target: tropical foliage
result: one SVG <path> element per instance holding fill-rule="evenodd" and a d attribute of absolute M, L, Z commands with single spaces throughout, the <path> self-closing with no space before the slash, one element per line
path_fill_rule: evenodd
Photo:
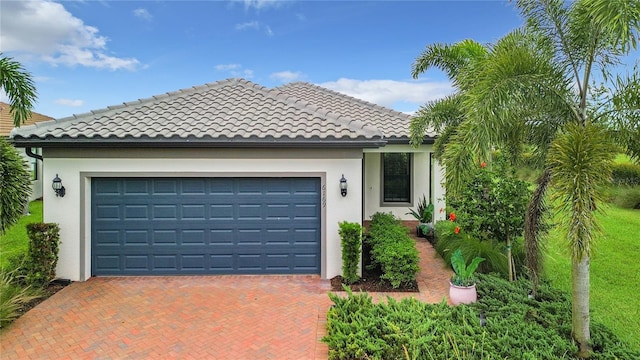
<path fill-rule="evenodd" d="M 8 144 L 6 140 L 0 138 L 0 169 L 0 235 L 6 229 L 18 221 L 27 205 L 29 196 L 31 192 L 31 176 L 27 166 L 26 162 L 12 145 Z"/>
<path fill-rule="evenodd" d="M 30 73 L 26 71 L 20 63 L 13 60 L 12 58 L 6 57 L 0 51 L 0 89 L 4 91 L 8 96 L 11 107 L 10 113 L 14 119 L 14 124 L 17 128 L 26 121 L 31 115 L 31 110 L 36 99 L 36 91 L 34 83 Z"/>
<path fill-rule="evenodd" d="M 465 260 L 460 249 L 457 249 L 453 254 L 451 258 L 451 264 L 454 271 L 454 274 L 451 281 L 454 285 L 461 286 L 472 286 L 475 282 L 474 274 L 480 263 L 486 259 L 479 257 L 474 257 L 468 265 Z"/>
<path fill-rule="evenodd" d="M 528 268 L 536 285 L 540 269 L 539 242 L 544 233 L 542 218 L 546 208 L 546 193 L 552 194 L 557 212 L 562 214 L 560 225 L 571 248 L 573 285 L 573 335 L 580 345 L 579 355 L 585 357 L 589 355 L 589 259 L 598 228 L 595 214 L 600 208 L 604 186 L 610 179 L 612 160 L 617 150 L 609 144 L 618 143 L 633 159 L 640 159 L 640 79 L 636 64 L 632 71 L 620 71 L 621 62 L 631 49 L 635 49 L 640 29 L 640 2 L 624 0 L 581 0 L 570 2 L 559 0 L 517 0 L 517 4 L 527 25 L 508 34 L 494 44 L 484 46 L 469 39 L 454 45 L 435 44 L 429 46 L 413 65 L 413 75 L 417 76 L 432 67 L 444 70 L 457 88 L 457 92 L 448 98 L 424 106 L 411 123 L 412 143 L 420 145 L 426 128 L 440 129 L 444 135 L 437 145 L 441 160 L 447 168 L 446 180 L 448 193 L 458 193 L 466 184 L 468 171 L 480 162 L 488 160 L 492 150 L 497 148 L 509 155 L 510 164 L 519 164 L 526 145 L 533 150 L 532 163 L 540 167 L 543 171 L 528 207 L 524 234 Z"/>

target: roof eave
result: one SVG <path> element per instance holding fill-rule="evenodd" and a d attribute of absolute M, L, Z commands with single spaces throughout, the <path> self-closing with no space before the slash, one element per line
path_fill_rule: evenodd
<path fill-rule="evenodd" d="M 387 144 L 386 140 L 381 138 L 365 139 L 302 139 L 298 140 L 294 139 L 204 139 L 177 139 L 155 138 L 143 139 L 139 138 L 133 139 L 126 139 L 118 138 L 114 139 L 76 138 L 54 138 L 44 139 L 14 138 L 9 141 L 17 147 L 66 148 L 94 148 L 119 146 L 132 148 L 143 147 L 184 148 L 293 148 L 302 147 L 325 148 L 376 148 L 383 147 Z"/>

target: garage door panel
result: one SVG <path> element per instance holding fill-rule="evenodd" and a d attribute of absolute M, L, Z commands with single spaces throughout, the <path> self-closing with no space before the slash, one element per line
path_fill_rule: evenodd
<path fill-rule="evenodd" d="M 320 181 L 316 178 L 212 178 L 112 179 L 92 180 L 92 270 L 94 275 L 197 274 L 320 273 Z"/>

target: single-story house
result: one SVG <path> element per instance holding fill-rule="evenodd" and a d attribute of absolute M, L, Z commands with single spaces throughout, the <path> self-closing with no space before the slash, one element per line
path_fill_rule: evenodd
<path fill-rule="evenodd" d="M 28 162 L 33 175 L 31 195 L 29 201 L 41 198 L 43 196 L 42 183 L 42 162 L 33 157 L 29 157 L 26 153 L 26 149 L 22 149 L 21 154 L 24 159 Z M 14 119 L 10 112 L 11 108 L 9 104 L 0 101 L 0 137 L 8 138 L 12 129 L 14 128 Z M 34 112 L 31 115 L 22 126 L 28 126 L 40 122 L 53 120 L 54 118 Z M 41 154 L 41 149 L 37 148 L 32 148 L 34 154 Z"/>
<path fill-rule="evenodd" d="M 407 213 L 423 195 L 434 202 L 436 210 L 444 206 L 443 171 L 431 155 L 435 133 L 425 136 L 424 145 L 415 150 L 408 142 L 410 116 L 308 83 L 297 82 L 270 89 L 243 79 L 230 79 L 129 102 L 99 110 L 12 130 L 11 138 L 16 146 L 42 148 L 45 180 L 59 179 L 66 191 L 62 197 L 49 186 L 44 193 L 44 221 L 58 223 L 62 234 L 57 276 L 80 282 L 94 276 L 192 274 L 318 274 L 327 279 L 341 274 L 341 244 L 338 230 L 340 221 L 364 223 L 376 212 L 391 212 L 403 220 L 413 220 Z M 445 215 L 436 211 L 437 218 Z"/>

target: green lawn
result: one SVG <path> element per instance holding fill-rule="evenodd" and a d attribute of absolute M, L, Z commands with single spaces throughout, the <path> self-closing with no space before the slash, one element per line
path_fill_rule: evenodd
<path fill-rule="evenodd" d="M 26 225 L 30 223 L 35 223 L 42 222 L 43 218 L 42 211 L 42 200 L 37 200 L 30 203 L 29 207 L 30 211 L 30 215 L 22 217 L 17 224 L 7 230 L 4 234 L 0 235 L 0 267 L 7 265 L 8 259 L 11 255 L 27 251 L 28 247 L 28 239 L 26 229 Z"/>
<path fill-rule="evenodd" d="M 606 214 L 600 217 L 603 234 L 597 241 L 591 261 L 591 301 L 592 319 L 602 322 L 621 338 L 631 345 L 635 349 L 640 349 L 640 299 L 637 288 L 640 282 L 640 210 L 624 209 L 612 206 L 606 209 Z M 546 274 L 554 286 L 571 292 L 571 267 L 566 243 L 555 229 L 551 234 L 547 249 Z"/>

